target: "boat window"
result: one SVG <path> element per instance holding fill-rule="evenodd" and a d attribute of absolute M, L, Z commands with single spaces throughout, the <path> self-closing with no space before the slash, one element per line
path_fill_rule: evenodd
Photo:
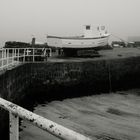
<path fill-rule="evenodd" d="M 86 30 L 90 30 L 90 25 L 87 25 L 86 28 Z"/>

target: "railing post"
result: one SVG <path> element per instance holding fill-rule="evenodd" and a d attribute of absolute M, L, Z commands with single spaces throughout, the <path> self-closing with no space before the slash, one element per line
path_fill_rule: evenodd
<path fill-rule="evenodd" d="M 4 50 L 2 48 L 2 67 L 3 69 L 4 59 L 4 51 L 3 53 Z"/>
<path fill-rule="evenodd" d="M 50 47 L 50 56 L 49 54 L 50 58 L 52 55 L 52 51 Z"/>
<path fill-rule="evenodd" d="M 12 63 L 13 58 L 12 57 L 13 49 L 9 49 L 9 65 L 13 64 Z"/>
<path fill-rule="evenodd" d="M 10 112 L 9 113 L 10 121 L 9 125 L 10 123 L 10 140 L 19 140 L 19 117 L 15 115 Z"/>
<path fill-rule="evenodd" d="M 35 60 L 35 48 L 33 48 L 33 63 Z"/>
<path fill-rule="evenodd" d="M 6 61 L 5 63 L 6 59 L 6 53 L 4 48 L 3 51 L 3 67 L 4 69 L 6 65 Z"/>
<path fill-rule="evenodd" d="M 7 51 L 8 50 L 4 49 L 5 55 L 5 68 L 7 68 Z"/>
<path fill-rule="evenodd" d="M 15 47 L 14 51 L 15 49 L 14 53 L 15 51 L 14 56 L 14 65 L 17 57 L 17 52 L 16 51 L 17 49 Z"/>
<path fill-rule="evenodd" d="M 12 66 L 14 62 L 14 48 L 12 48 Z"/>
<path fill-rule="evenodd" d="M 17 54 L 18 52 L 17 60 L 19 63 L 19 56 L 20 58 L 19 49 L 18 47 L 18 51 Z"/>
<path fill-rule="evenodd" d="M 26 49 L 24 49 L 24 51 L 23 62 L 25 62 L 25 54 L 26 56 L 25 52 L 26 54 Z"/>
<path fill-rule="evenodd" d="M 31 123 L 45 131 L 50 133 L 61 139 L 66 140 L 91 140 L 91 138 L 85 136 L 72 130 L 67 128 L 52 121 L 47 119 L 47 118 L 42 117 L 23 108 L 4 99 L 0 98 L 0 107 L 10 112 L 9 118 L 10 118 L 9 125 L 10 123 L 10 140 L 19 140 L 19 118 L 26 120 Z"/>
<path fill-rule="evenodd" d="M 9 60 L 9 49 L 6 49 L 6 62 L 8 68 Z"/>

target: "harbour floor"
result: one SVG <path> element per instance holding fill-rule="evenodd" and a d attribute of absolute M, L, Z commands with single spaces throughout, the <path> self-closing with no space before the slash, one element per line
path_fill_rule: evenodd
<path fill-rule="evenodd" d="M 49 103 L 41 104 L 34 108 L 34 112 L 51 120 L 71 129 L 83 134 L 84 135 L 96 140 L 139 140 L 140 138 L 140 89 L 134 89 L 136 90 L 122 91 L 114 93 L 95 95 L 76 98 L 70 99 L 66 99 L 62 101 L 53 101 Z M 22 130 L 20 133 L 21 140 L 57 140 L 55 137 L 37 128 L 26 122 L 22 122 L 21 126 Z"/>

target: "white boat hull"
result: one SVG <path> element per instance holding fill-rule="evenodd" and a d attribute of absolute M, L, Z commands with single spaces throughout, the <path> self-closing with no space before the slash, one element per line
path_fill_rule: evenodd
<path fill-rule="evenodd" d="M 83 48 L 81 49 L 88 48 L 92 48 L 104 46 L 108 45 L 108 43 L 109 35 L 106 35 L 106 36 L 94 38 L 69 38 L 55 37 L 51 36 L 47 37 L 47 40 L 48 46 L 52 47 L 61 48 L 75 48 L 79 49 Z"/>

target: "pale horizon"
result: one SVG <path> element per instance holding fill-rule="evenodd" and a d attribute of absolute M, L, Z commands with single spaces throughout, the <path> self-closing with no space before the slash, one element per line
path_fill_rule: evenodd
<path fill-rule="evenodd" d="M 0 0 L 0 45 L 3 46 L 6 41 L 15 41 L 30 42 L 33 34 L 37 39 L 37 41 L 41 42 L 46 42 L 46 35 L 69 36 L 74 35 L 81 35 L 83 30 L 83 25 L 87 24 L 94 25 L 103 25 L 107 26 L 108 32 L 117 36 L 123 39 L 127 40 L 128 36 L 140 36 L 140 21 L 139 17 L 140 9 L 139 10 L 140 1 L 138 0 L 96 0 L 38 0 Z"/>

